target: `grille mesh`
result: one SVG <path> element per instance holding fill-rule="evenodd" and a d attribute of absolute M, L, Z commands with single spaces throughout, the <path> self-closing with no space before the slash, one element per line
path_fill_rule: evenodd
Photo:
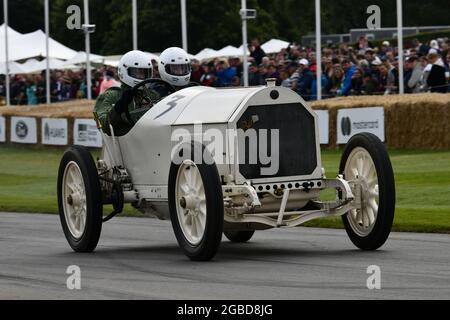
<path fill-rule="evenodd" d="M 249 106 L 237 123 L 238 131 L 239 143 L 245 142 L 245 146 L 240 145 L 239 150 L 245 149 L 245 159 L 241 156 L 239 162 L 239 169 L 241 174 L 247 179 L 308 175 L 312 173 L 317 165 L 316 144 L 314 118 L 300 103 L 295 103 L 291 104 L 266 105 L 262 106 Z M 272 175 L 263 175 L 261 169 L 270 167 L 270 163 L 265 165 L 261 163 L 261 158 L 257 156 L 257 163 L 249 163 L 250 149 L 257 150 L 259 156 L 261 139 L 259 137 L 257 146 L 252 143 L 249 138 L 242 135 L 250 129 L 255 129 L 257 133 L 261 129 L 267 129 L 267 137 L 268 152 L 269 158 L 272 153 L 271 138 L 271 130 L 279 129 L 279 168 L 277 173 Z"/>

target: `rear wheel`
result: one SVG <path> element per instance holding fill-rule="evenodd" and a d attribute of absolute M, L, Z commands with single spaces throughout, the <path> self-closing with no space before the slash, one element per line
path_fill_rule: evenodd
<path fill-rule="evenodd" d="M 231 242 L 238 243 L 244 243 L 250 240 L 256 231 L 252 230 L 226 230 L 225 229 L 224 234 Z"/>
<path fill-rule="evenodd" d="M 384 145 L 379 138 L 372 134 L 368 133 L 354 135 L 347 144 L 344 150 L 340 165 L 340 172 L 350 184 L 356 197 L 359 195 L 361 204 L 360 208 L 350 210 L 349 212 L 342 216 L 343 222 L 347 233 L 353 243 L 359 248 L 365 250 L 374 250 L 382 246 L 387 239 L 390 233 L 393 221 L 395 208 L 395 187 L 394 176 L 390 160 Z"/>
<path fill-rule="evenodd" d="M 66 239 L 73 250 L 77 252 L 91 252 L 96 248 L 101 233 L 102 223 L 102 201 L 100 185 L 97 170 L 94 162 L 88 150 L 84 147 L 75 145 L 69 148 L 64 154 L 61 160 L 59 169 L 57 186 L 59 213 L 62 226 Z"/>

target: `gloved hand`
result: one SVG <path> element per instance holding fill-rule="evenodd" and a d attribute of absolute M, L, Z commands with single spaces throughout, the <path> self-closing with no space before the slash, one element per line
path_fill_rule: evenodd
<path fill-rule="evenodd" d="M 114 107 L 115 111 L 119 114 L 121 114 L 125 111 L 128 106 L 132 101 L 135 95 L 135 91 L 132 89 L 125 89 L 122 94 L 122 95 L 118 101 L 116 103 Z"/>

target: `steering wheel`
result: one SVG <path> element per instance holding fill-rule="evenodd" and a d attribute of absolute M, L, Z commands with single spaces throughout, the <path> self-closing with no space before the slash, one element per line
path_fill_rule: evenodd
<path fill-rule="evenodd" d="M 144 80 L 133 87 L 133 91 L 135 91 L 141 87 L 147 84 L 152 83 L 158 83 L 163 85 L 167 88 L 170 93 L 171 94 L 175 92 L 176 92 L 176 90 L 173 85 L 172 85 L 164 80 L 159 78 L 151 78 Z"/>
<path fill-rule="evenodd" d="M 150 83 L 155 83 L 163 85 L 168 91 L 170 95 L 175 92 L 176 92 L 176 89 L 169 83 L 161 79 L 157 78 L 150 78 L 145 80 L 144 80 L 139 83 L 132 88 L 133 93 L 136 93 L 139 88 L 143 87 L 144 92 L 145 94 L 145 90 L 150 90 L 145 86 Z M 134 125 L 136 123 L 135 122 L 132 118 L 130 112 L 128 108 L 125 108 L 125 113 L 126 117 L 130 124 Z M 152 101 L 148 101 L 149 103 Z"/>
<path fill-rule="evenodd" d="M 191 87 L 200 86 L 202 85 L 196 82 L 191 81 L 186 87 Z"/>

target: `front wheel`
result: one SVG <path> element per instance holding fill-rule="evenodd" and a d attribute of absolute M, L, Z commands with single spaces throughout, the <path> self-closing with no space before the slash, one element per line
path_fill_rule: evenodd
<path fill-rule="evenodd" d="M 387 239 L 390 233 L 393 221 L 395 208 L 395 187 L 394 176 L 391 163 L 386 148 L 379 138 L 372 134 L 368 133 L 362 133 L 354 136 L 350 139 L 345 148 L 341 159 L 339 171 L 351 185 L 355 196 L 355 203 L 362 203 L 359 207 L 351 210 L 342 216 L 343 222 L 347 233 L 352 242 L 359 248 L 365 250 L 373 250 L 377 249 L 383 245 Z"/>
<path fill-rule="evenodd" d="M 220 245 L 222 235 L 224 215 L 222 190 L 221 183 L 216 164 L 196 163 L 191 159 L 199 159 L 192 157 L 185 157 L 181 164 L 176 164 L 172 163 L 169 175 L 169 206 L 172 225 L 179 245 L 184 252 L 191 260 L 202 261 L 206 261 L 212 259 L 215 255 Z M 194 147 L 195 152 L 201 152 L 201 148 Z"/>
<path fill-rule="evenodd" d="M 95 164 L 89 152 L 85 147 L 74 145 L 65 152 L 61 160 L 58 175 L 57 187 L 58 199 L 59 213 L 62 226 L 66 239 L 73 250 L 77 252 L 92 252 L 96 247 L 101 233 L 102 223 L 102 202 L 101 189 Z"/>

